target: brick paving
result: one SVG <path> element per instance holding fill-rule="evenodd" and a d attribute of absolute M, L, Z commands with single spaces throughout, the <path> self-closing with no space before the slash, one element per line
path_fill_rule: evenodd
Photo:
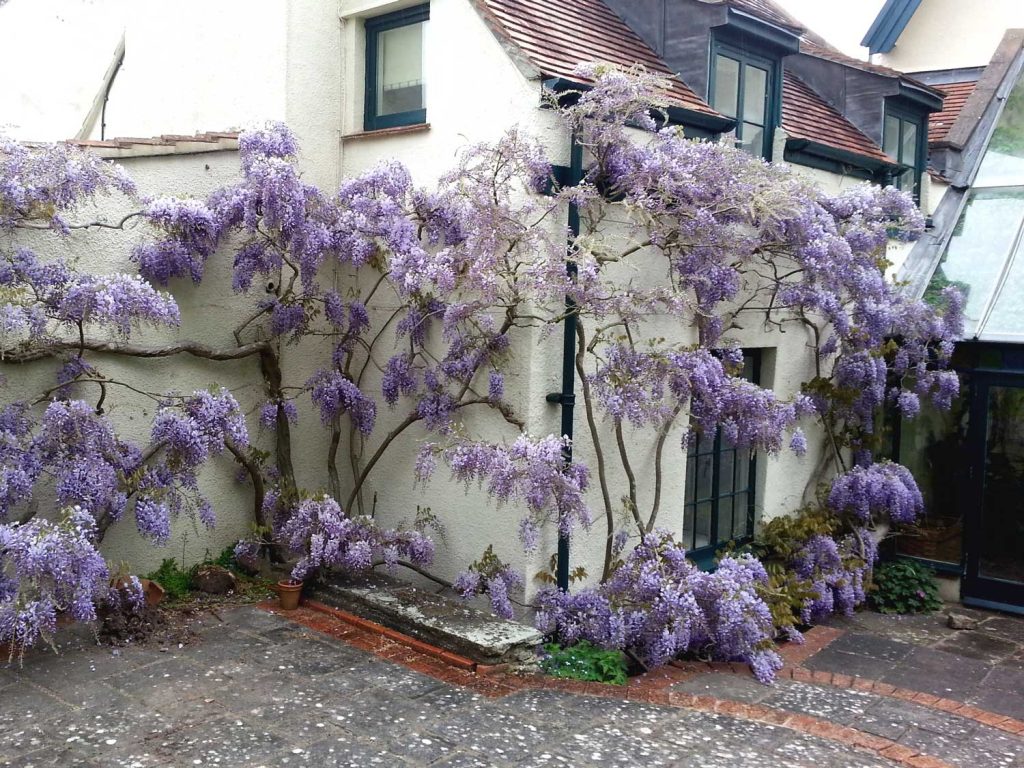
<path fill-rule="evenodd" d="M 535 766 L 689 766 L 742 768 L 760 766 L 865 768 L 902 765 L 917 768 L 1024 766 L 1024 686 L 1020 685 L 1024 621 L 982 613 L 980 629 L 959 634 L 944 630 L 936 616 L 906 620 L 865 614 L 811 631 L 806 645 L 784 647 L 787 666 L 776 685 L 760 686 L 741 665 L 681 663 L 633 679 L 626 688 L 514 675 L 504 669 L 483 667 L 337 611 L 304 607 L 287 617 L 250 605 L 202 618 L 197 642 L 182 648 L 101 649 L 80 633 L 66 636 L 60 657 L 38 652 L 0 671 L 0 766 L 437 766 L 441 768 Z"/>

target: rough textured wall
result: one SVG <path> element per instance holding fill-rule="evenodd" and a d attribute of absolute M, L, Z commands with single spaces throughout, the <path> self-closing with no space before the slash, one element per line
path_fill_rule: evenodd
<path fill-rule="evenodd" d="M 968 4 L 960 0 L 927 0 L 921 4 L 897 41 L 893 51 L 874 57 L 878 63 L 906 72 L 914 72 L 965 67 L 983 66 L 989 62 L 1006 30 L 1024 26 L 1024 4 L 1016 0 L 984 0 Z"/>
<path fill-rule="evenodd" d="M 251 525 L 251 492 L 235 481 L 236 466 L 227 454 L 214 460 L 201 474 L 201 483 L 217 514 L 217 527 L 212 533 L 185 517 L 176 521 L 169 545 L 161 550 L 143 541 L 136 532 L 131 511 L 110 529 L 102 547 L 109 561 L 126 561 L 137 571 L 146 572 L 166 557 L 183 557 L 188 566 L 236 541 Z M 212 386 L 230 387 L 245 410 L 250 412 L 263 398 L 256 359 L 236 362 L 210 362 L 183 355 L 156 360 L 135 360 L 109 355 L 90 356 L 101 372 L 142 390 L 160 393 L 174 390 L 185 393 Z M 230 329 L 251 311 L 251 302 L 231 293 L 231 259 L 220 254 L 209 260 L 206 279 L 198 288 L 188 281 L 175 281 L 170 288 L 181 309 L 182 322 L 179 328 L 133 334 L 133 343 L 155 347 L 183 340 L 194 340 L 213 346 L 235 346 Z M 236 180 L 238 171 L 237 151 L 133 159 L 121 161 L 144 194 L 205 197 L 212 189 Z M 149 227 L 140 223 L 121 231 L 102 229 L 74 232 L 64 240 L 48 234 L 21 240 L 41 254 L 73 260 L 81 270 L 102 274 L 121 271 L 135 273 L 136 267 L 129 258 L 132 247 L 149 234 Z M 146 446 L 156 402 L 119 386 L 110 386 L 105 407 L 123 436 Z M 4 399 L 33 398 L 52 384 L 56 364 L 42 361 L 22 367 L 0 366 L 8 381 Z M 100 199 L 95 208 L 83 209 L 74 219 L 116 221 L 139 205 L 124 196 L 114 195 Z M 79 386 L 74 395 L 94 402 L 98 393 L 94 385 Z M 45 494 L 38 500 L 41 513 L 48 512 Z M 250 429 L 256 438 L 256 419 L 250 419 Z"/>

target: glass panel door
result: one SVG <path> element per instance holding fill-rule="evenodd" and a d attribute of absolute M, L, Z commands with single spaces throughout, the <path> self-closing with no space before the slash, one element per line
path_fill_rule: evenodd
<path fill-rule="evenodd" d="M 966 602 L 1024 612 L 1024 378 L 994 375 L 980 380 L 974 404 L 977 418 L 972 418 L 976 510 L 969 517 L 967 548 L 967 570 L 964 587 Z"/>

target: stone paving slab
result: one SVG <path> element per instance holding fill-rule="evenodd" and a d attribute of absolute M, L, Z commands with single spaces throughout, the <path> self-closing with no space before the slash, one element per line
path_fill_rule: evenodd
<path fill-rule="evenodd" d="M 779 681 L 759 703 L 771 707 L 813 716 L 832 722 L 839 723 L 876 735 L 939 757 L 953 765 L 971 768 L 986 766 L 1015 766 L 1024 759 L 1024 737 L 1008 734 L 953 713 L 942 712 L 919 704 L 872 693 L 792 681 Z M 724 675 L 707 674 L 674 687 L 691 691 L 701 691 L 714 696 L 744 701 L 746 692 L 743 686 L 737 686 Z"/>
<path fill-rule="evenodd" d="M 0 766 L 314 766 L 441 766 L 452 768 L 535 766 L 645 766 L 871 768 L 943 765 L 914 755 L 924 752 L 959 768 L 1024 767 L 1024 736 L 986 725 L 974 709 L 966 718 L 919 703 L 835 685 L 783 680 L 769 688 L 736 671 L 665 678 L 659 694 L 645 703 L 626 699 L 646 688 L 597 688 L 569 684 L 552 690 L 523 689 L 482 682 L 459 686 L 445 680 L 484 680 L 467 673 L 431 675 L 390 661 L 388 653 L 406 654 L 385 644 L 349 644 L 251 606 L 225 611 L 201 627 L 199 640 L 185 648 L 109 650 L 83 642 L 69 643 L 61 657 L 36 654 L 2 672 L 0 689 Z M 1022 697 L 1020 671 L 1003 663 L 1017 655 L 1015 622 L 994 622 L 980 640 L 961 640 L 923 621 L 898 626 L 898 632 L 880 635 L 882 623 L 872 619 L 850 627 L 805 662 L 807 667 L 851 674 L 869 668 L 922 685 L 927 681 L 977 701 L 986 696 L 1010 709 Z M 970 657 L 969 652 L 988 649 L 986 659 Z M 360 648 L 377 648 L 385 659 Z"/>

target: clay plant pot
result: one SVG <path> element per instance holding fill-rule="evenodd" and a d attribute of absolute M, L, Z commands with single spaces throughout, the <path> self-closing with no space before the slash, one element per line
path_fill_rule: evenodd
<path fill-rule="evenodd" d="M 279 597 L 279 606 L 282 611 L 289 611 L 294 610 L 298 607 L 301 595 L 301 591 L 303 586 L 302 582 L 296 581 L 288 580 L 278 582 L 277 589 Z"/>
<path fill-rule="evenodd" d="M 150 607 L 154 607 L 162 601 L 166 593 L 165 589 L 157 582 L 141 577 L 140 581 L 145 599 L 146 605 Z"/>

